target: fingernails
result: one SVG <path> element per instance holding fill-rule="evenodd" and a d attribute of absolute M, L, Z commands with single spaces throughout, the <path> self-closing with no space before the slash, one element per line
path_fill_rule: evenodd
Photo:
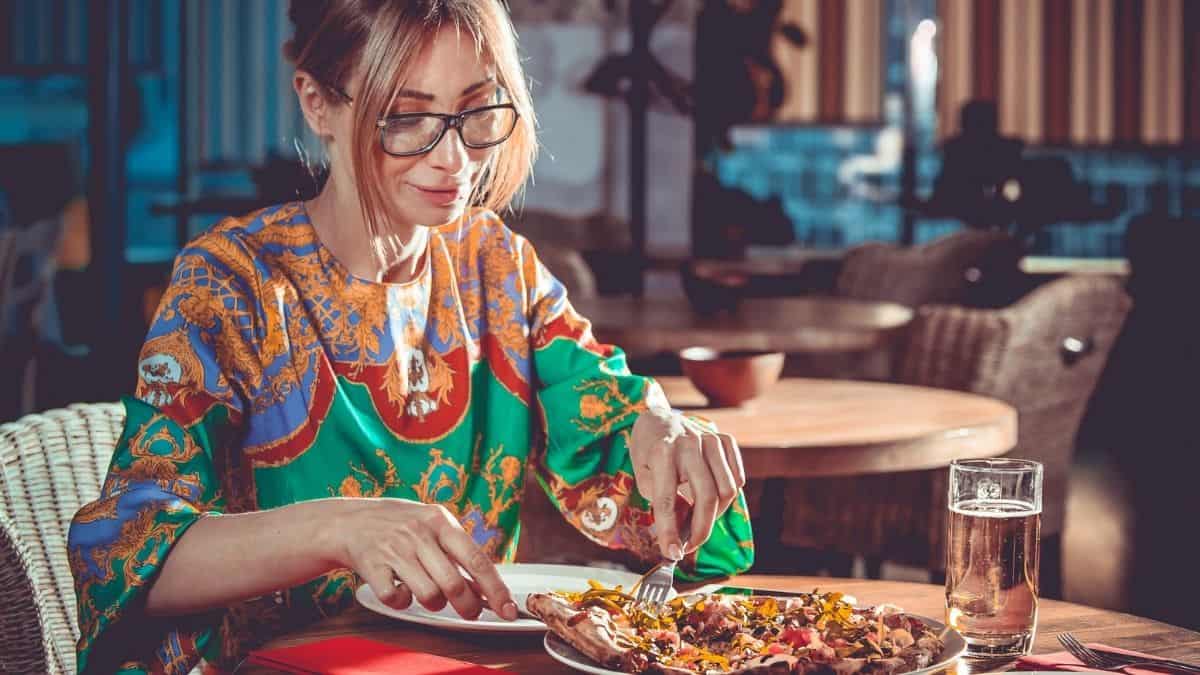
<path fill-rule="evenodd" d="M 515 603 L 511 600 L 503 603 L 501 610 L 501 616 L 507 620 L 512 621 L 516 620 L 518 617 L 518 609 Z"/>
<path fill-rule="evenodd" d="M 668 556 L 671 560 L 678 561 L 683 558 L 683 553 L 681 547 L 675 543 L 671 543 L 668 547 Z"/>

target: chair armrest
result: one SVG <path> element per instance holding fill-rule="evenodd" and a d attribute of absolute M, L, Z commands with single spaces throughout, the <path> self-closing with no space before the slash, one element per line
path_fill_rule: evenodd
<path fill-rule="evenodd" d="M 27 543 L 19 538 L 15 525 L 5 513 L 0 512 L 0 607 L 5 608 L 0 614 L 0 672 L 61 672 L 66 669 L 60 660 L 53 669 L 48 655 L 54 653 L 53 637 L 44 622 L 40 608 L 41 594 L 37 592 L 31 571 L 32 559 Z"/>

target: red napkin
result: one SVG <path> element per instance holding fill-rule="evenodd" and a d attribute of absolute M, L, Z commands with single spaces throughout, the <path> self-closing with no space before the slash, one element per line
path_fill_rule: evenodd
<path fill-rule="evenodd" d="M 1075 671 L 1096 671 L 1097 669 L 1086 666 L 1066 651 L 1051 653 L 1025 656 L 1016 660 L 1013 670 L 1024 671 L 1052 670 Z M 1144 653 L 1111 647 L 1098 643 L 1088 643 L 1086 646 L 1138 657 L 1156 658 Z M 1125 673 L 1144 675 L 1164 675 L 1164 671 L 1138 668 L 1134 668 L 1121 671 Z"/>
<path fill-rule="evenodd" d="M 407 649 L 354 636 L 346 636 L 312 642 L 292 647 L 253 651 L 248 658 L 248 663 L 287 672 L 299 674 L 364 675 L 403 673 L 411 675 L 513 675 L 510 671 L 494 669 L 462 661 Z"/>

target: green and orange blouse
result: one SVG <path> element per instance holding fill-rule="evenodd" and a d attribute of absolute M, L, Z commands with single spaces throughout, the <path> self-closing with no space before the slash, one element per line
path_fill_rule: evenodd
<path fill-rule="evenodd" d="M 588 322 L 573 311 L 563 287 L 539 262 L 530 244 L 486 210 L 473 211 L 458 222 L 432 229 L 426 263 L 417 278 L 401 285 L 370 282 L 351 275 L 321 243 L 298 201 L 224 221 L 183 249 L 140 356 L 136 397 L 125 399 L 126 422 L 99 499 L 77 513 L 68 538 L 83 634 L 78 647 L 78 670 L 187 673 L 200 663 L 217 672 L 230 669 L 254 646 L 351 605 L 359 580 L 351 570 L 335 570 L 299 586 L 209 613 L 172 620 L 147 618 L 141 610 L 146 589 L 177 539 L 202 515 L 260 510 L 331 496 L 395 497 L 445 505 L 475 541 L 498 561 L 512 560 L 519 534 L 518 518 L 526 465 L 532 463 L 545 493 L 574 527 L 599 544 L 656 557 L 648 502 L 635 489 L 628 449 L 631 427 L 644 407 L 650 381 L 630 373 L 621 350 L 595 341 Z M 718 521 L 711 539 L 683 564 L 680 575 L 694 580 L 747 570 L 753 559 L 750 525 L 742 497 Z"/>

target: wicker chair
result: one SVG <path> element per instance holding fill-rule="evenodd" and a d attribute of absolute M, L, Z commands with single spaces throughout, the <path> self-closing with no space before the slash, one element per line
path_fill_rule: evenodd
<path fill-rule="evenodd" d="M 67 557 L 67 535 L 72 518 L 79 508 L 97 497 L 124 420 L 124 408 L 117 403 L 71 405 L 67 408 L 26 416 L 15 422 L 0 426 L 0 536 L 0 605 L 6 609 L 0 613 L 0 671 L 69 673 L 75 671 L 75 645 L 79 637 L 74 585 Z"/>
<path fill-rule="evenodd" d="M 52 660 L 46 657 L 57 647 L 45 631 L 30 631 L 31 627 L 44 625 L 40 598 L 32 581 L 34 577 L 31 562 L 33 557 L 29 546 L 17 536 L 15 523 L 0 511 L 0 603 L 5 608 L 0 614 L 0 673 L 23 673 L 46 672 Z"/>
<path fill-rule="evenodd" d="M 1017 297 L 1020 278 L 1018 264 L 1023 252 L 1019 242 L 1006 233 L 988 230 L 962 230 L 923 245 L 905 248 L 890 244 L 871 242 L 854 247 L 845 254 L 836 285 L 837 295 L 865 300 L 894 302 L 912 307 L 930 304 L 956 304 L 974 306 L 994 306 L 1007 304 Z"/>
<path fill-rule="evenodd" d="M 895 380 L 905 383 L 974 392 L 1007 401 L 1019 410 L 1018 442 L 1011 454 L 1045 463 L 1042 536 L 1055 542 L 1063 527 L 1068 474 L 1080 422 L 1131 304 L 1120 282 L 1110 278 L 1077 276 L 1047 283 L 1007 309 L 993 310 L 930 306 L 920 309 L 911 327 Z M 947 471 L 938 470 L 831 480 L 790 482 L 786 492 L 786 518 L 781 538 L 785 544 L 828 549 L 923 565 L 937 572 L 944 568 Z M 1044 574 L 1052 587 L 1058 570 L 1044 568 Z"/>

